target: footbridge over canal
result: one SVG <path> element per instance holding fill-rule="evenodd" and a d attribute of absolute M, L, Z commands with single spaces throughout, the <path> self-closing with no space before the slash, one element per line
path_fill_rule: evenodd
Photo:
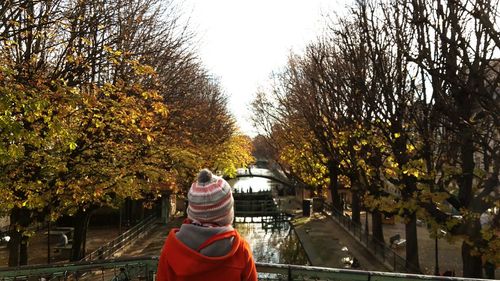
<path fill-rule="evenodd" d="M 246 168 L 248 169 L 238 169 L 237 173 L 235 177 L 237 178 L 250 177 L 254 177 L 265 178 L 276 182 L 288 187 L 294 186 L 294 185 L 286 176 L 281 173 L 280 172 L 266 169 L 265 169 Z"/>
<path fill-rule="evenodd" d="M 235 202 L 235 217 L 271 217 L 275 219 L 282 218 L 283 215 L 273 197 L 273 192 L 271 188 L 262 188 L 261 186 L 255 187 L 254 185 L 254 190 L 250 187 L 246 190 L 240 190 L 236 189 L 233 194 Z M 252 177 L 269 179 L 274 183 L 268 186 L 275 186 L 278 188 L 283 188 L 286 186 L 291 186 L 290 182 L 286 177 L 275 171 L 275 172 L 265 169 L 239 169 L 236 178 Z"/>

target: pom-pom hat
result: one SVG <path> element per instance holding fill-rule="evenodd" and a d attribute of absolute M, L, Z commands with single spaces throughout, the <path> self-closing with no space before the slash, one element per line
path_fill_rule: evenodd
<path fill-rule="evenodd" d="M 203 169 L 198 175 L 197 181 L 192 184 L 188 194 L 189 205 L 187 210 L 188 218 L 196 222 L 204 224 L 215 224 L 220 226 L 224 226 L 232 224 L 234 216 L 234 208 L 233 210 L 234 200 L 232 194 L 230 185 L 222 178 L 214 175 L 207 169 Z"/>

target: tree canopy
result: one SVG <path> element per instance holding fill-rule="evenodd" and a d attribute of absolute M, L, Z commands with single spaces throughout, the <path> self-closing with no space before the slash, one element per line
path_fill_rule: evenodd
<path fill-rule="evenodd" d="M 199 168 L 208 167 L 225 175 L 232 175 L 237 167 L 244 166 L 253 161 L 249 139 L 240 134 L 227 107 L 227 100 L 218 81 L 208 73 L 191 47 L 193 34 L 179 22 L 178 12 L 170 1 L 147 0 L 121 1 L 49 1 L 27 0 L 5 2 L 0 7 L 0 95 L 1 119 L 0 172 L 2 196 L 0 200 L 0 214 L 10 216 L 11 243 L 9 265 L 25 264 L 27 260 L 27 244 L 21 242 L 28 239 L 35 225 L 55 220 L 64 215 L 74 216 L 76 225 L 71 260 L 81 259 L 85 252 L 85 231 L 92 211 L 102 206 L 119 207 L 126 198 L 154 200 L 163 192 L 184 192 Z"/>
<path fill-rule="evenodd" d="M 271 145 L 277 149 L 276 160 L 301 182 L 309 182 L 319 190 L 326 188 L 331 189 L 334 208 L 340 210 L 338 190 L 339 186 L 350 188 L 353 196 L 352 219 L 359 224 L 359 200 L 372 213 L 374 238 L 383 241 L 381 213 L 399 216 L 405 224 L 407 270 L 419 272 L 418 241 L 416 227 L 417 217 L 429 225 L 429 234 L 436 237 L 443 230 L 449 240 L 462 239 L 464 277 L 482 277 L 482 262 L 498 263 L 498 244 L 499 193 L 499 124 L 498 115 L 500 80 L 498 33 L 499 1 L 470 2 L 466 1 L 399 1 L 393 2 L 359 1 L 350 9 L 350 13 L 332 22 L 323 37 L 310 44 L 302 54 L 292 54 L 284 70 L 276 74 L 276 83 L 268 93 L 259 93 L 253 103 L 256 124 Z M 480 225 L 480 216 L 490 216 L 490 223 Z M 328 181 L 310 181 L 316 177 L 327 177 Z"/>

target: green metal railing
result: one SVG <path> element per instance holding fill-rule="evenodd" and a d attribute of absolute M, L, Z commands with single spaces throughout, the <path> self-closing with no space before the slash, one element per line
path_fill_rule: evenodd
<path fill-rule="evenodd" d="M 139 257 L 134 258 L 110 260 L 92 261 L 56 265 L 28 266 L 13 268 L 0 269 L 0 281 L 43 280 L 82 280 L 131 281 L 135 280 L 154 281 L 158 258 L 156 257 Z M 353 270 L 292 265 L 260 263 L 256 263 L 259 280 L 314 280 L 318 281 L 322 280 L 363 281 L 399 281 L 404 280 L 411 281 L 434 280 L 453 281 L 466 280 L 473 281 L 486 280 L 480 279 L 418 275 L 402 273 L 393 273 Z"/>
<path fill-rule="evenodd" d="M 157 257 L 141 257 L 139 258 L 109 260 L 87 261 L 73 263 L 33 266 L 24 266 L 13 268 L 0 269 L 0 281 L 37 280 L 41 281 L 56 280 L 101 280 L 112 281 L 126 280 L 125 276 L 130 280 L 149 280 L 153 281 L 157 265 Z"/>

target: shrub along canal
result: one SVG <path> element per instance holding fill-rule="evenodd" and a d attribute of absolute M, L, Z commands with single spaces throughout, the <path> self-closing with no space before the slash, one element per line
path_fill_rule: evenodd
<path fill-rule="evenodd" d="M 291 224 L 286 220 L 286 216 L 281 215 L 277 217 L 268 216 L 250 217 L 236 217 L 234 225 L 238 231 L 248 242 L 252 249 L 255 261 L 258 262 L 305 265 L 309 264 L 306 254 Z M 229 182 L 235 193 L 256 193 L 265 191 L 269 191 L 278 183 L 268 179 L 256 177 L 245 177 L 230 180 Z M 252 169 L 252 171 L 257 170 L 263 169 Z"/>

